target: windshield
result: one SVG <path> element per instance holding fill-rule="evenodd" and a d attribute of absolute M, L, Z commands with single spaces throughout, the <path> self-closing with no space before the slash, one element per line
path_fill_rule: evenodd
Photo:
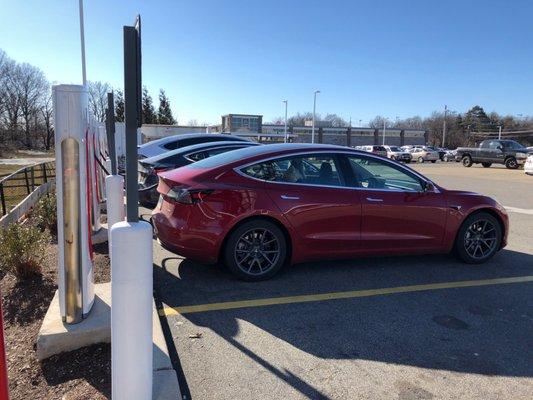
<path fill-rule="evenodd" d="M 389 149 L 390 147 L 390 151 L 398 152 L 402 151 L 399 147 L 395 146 L 390 146 Z"/>

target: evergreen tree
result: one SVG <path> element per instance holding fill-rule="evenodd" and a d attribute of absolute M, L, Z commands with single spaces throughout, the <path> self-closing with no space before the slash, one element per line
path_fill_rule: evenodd
<path fill-rule="evenodd" d="M 159 98 L 160 103 L 157 116 L 158 122 L 160 124 L 168 125 L 172 125 L 176 124 L 176 120 L 174 118 L 170 107 L 170 103 L 163 89 L 160 89 Z"/>
<path fill-rule="evenodd" d="M 482 107 L 476 105 L 469 110 L 465 115 L 463 124 L 466 126 L 470 126 L 470 130 L 480 132 L 485 131 L 489 131 L 494 130 L 491 121 L 487 115 Z"/>
<path fill-rule="evenodd" d="M 124 122 L 125 112 L 125 105 L 124 100 L 123 93 L 121 90 L 117 90 L 115 94 L 115 121 L 118 122 Z"/>
<path fill-rule="evenodd" d="M 154 108 L 153 101 L 147 90 L 146 86 L 143 86 L 142 95 L 142 124 L 153 124 L 157 123 L 157 116 Z"/>

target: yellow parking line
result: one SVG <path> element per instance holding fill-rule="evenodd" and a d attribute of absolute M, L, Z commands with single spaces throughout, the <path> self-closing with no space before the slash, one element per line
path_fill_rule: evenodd
<path fill-rule="evenodd" d="M 335 292 L 318 294 L 302 295 L 235 301 L 195 305 L 175 307 L 170 307 L 166 306 L 159 310 L 159 315 L 164 316 L 195 313 L 210 311 L 214 311 L 275 305 L 333 300 L 403 293 L 433 290 L 483 286 L 506 284 L 529 282 L 533 282 L 533 276 L 522 276 L 516 277 L 490 279 L 448 282 L 394 287 L 365 290 Z"/>

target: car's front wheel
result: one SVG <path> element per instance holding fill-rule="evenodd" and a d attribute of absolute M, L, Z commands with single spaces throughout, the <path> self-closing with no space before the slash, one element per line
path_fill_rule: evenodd
<path fill-rule="evenodd" d="M 491 165 L 491 163 L 485 162 L 483 162 L 482 165 L 484 168 L 489 168 Z"/>
<path fill-rule="evenodd" d="M 224 260 L 226 265 L 231 272 L 240 279 L 248 281 L 258 281 L 270 278 L 277 273 L 284 264 L 287 256 L 287 245 L 285 236 L 279 227 L 275 224 L 269 221 L 260 219 L 255 219 L 244 223 L 231 232 L 226 243 L 224 255 Z"/>
<path fill-rule="evenodd" d="M 424 158 L 420 156 L 419 158 L 418 156 L 418 161 L 419 163 L 423 163 L 424 162 Z"/>
<path fill-rule="evenodd" d="M 502 236 L 502 229 L 497 219 L 491 214 L 484 212 L 478 212 L 468 217 L 461 226 L 456 239 L 455 248 L 456 252 L 460 259 L 470 264 L 479 264 L 484 262 L 491 258 L 501 246 Z"/>

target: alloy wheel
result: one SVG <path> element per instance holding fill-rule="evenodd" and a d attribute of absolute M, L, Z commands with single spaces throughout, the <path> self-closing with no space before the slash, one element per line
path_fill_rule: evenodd
<path fill-rule="evenodd" d="M 464 247 L 469 256 L 475 259 L 482 259 L 493 253 L 497 244 L 497 235 L 496 228 L 491 221 L 484 219 L 480 219 L 473 222 L 468 228 L 465 233 L 464 240 Z"/>
<path fill-rule="evenodd" d="M 269 230 L 264 228 L 258 228 L 249 230 L 242 234 L 236 243 L 234 251 L 234 258 L 237 265 L 241 270 L 247 274 L 256 275 L 261 275 L 267 272 L 275 266 L 281 254 L 280 244 L 277 237 Z"/>

